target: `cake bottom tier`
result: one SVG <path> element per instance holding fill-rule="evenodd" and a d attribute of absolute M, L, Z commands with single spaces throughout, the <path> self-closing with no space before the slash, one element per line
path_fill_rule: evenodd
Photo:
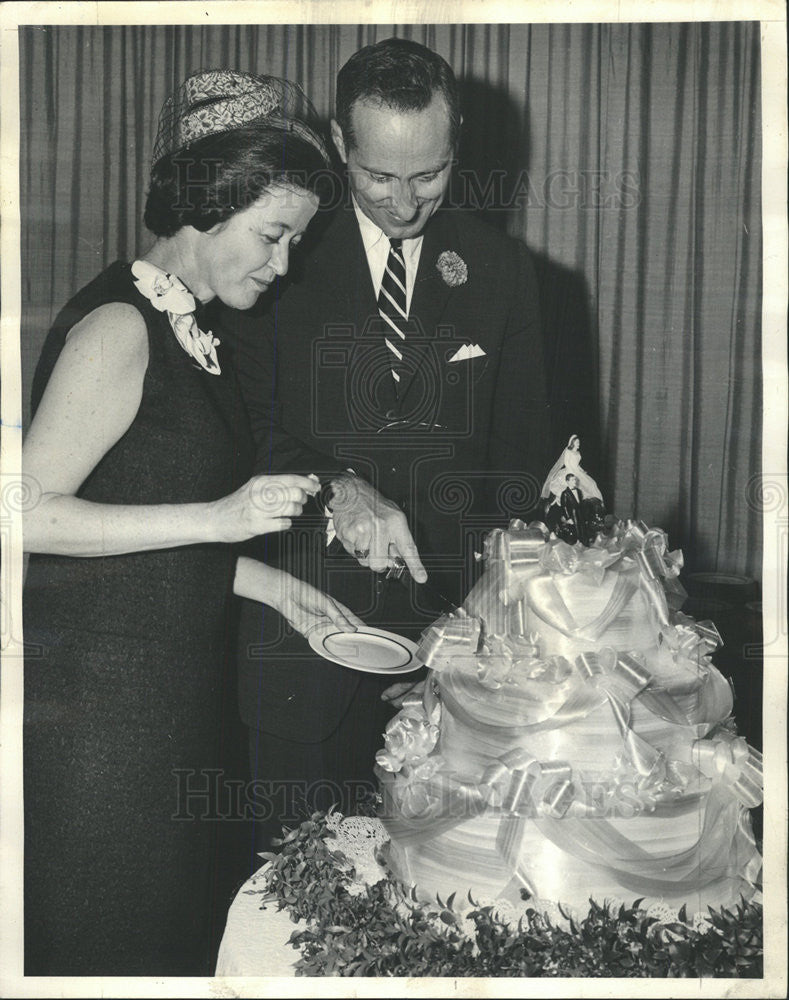
<path fill-rule="evenodd" d="M 525 888 L 530 897 L 562 904 L 585 913 L 591 900 L 630 904 L 643 897 L 645 906 L 661 904 L 678 909 L 685 904 L 688 913 L 706 912 L 707 906 L 732 906 L 742 897 L 753 898 L 762 863 L 751 833 L 749 813 L 735 802 L 707 817 L 707 802 L 693 801 L 676 805 L 663 814 L 646 814 L 629 818 L 591 819 L 520 818 L 488 812 L 463 821 L 431 837 L 430 830 L 405 830 L 397 819 L 385 822 L 391 838 L 387 851 L 387 864 L 398 879 L 414 887 L 423 899 L 445 898 L 456 892 L 456 906 L 463 903 L 470 891 L 476 902 L 500 898 L 516 902 Z"/>

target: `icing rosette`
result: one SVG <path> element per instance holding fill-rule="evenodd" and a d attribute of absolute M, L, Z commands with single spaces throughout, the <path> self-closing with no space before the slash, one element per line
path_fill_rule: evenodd
<path fill-rule="evenodd" d="M 427 778 L 437 769 L 431 765 L 425 766 L 426 759 L 436 746 L 439 733 L 440 705 L 434 697 L 430 698 L 431 688 L 425 693 L 424 681 L 415 691 L 410 692 L 404 700 L 402 709 L 388 724 L 384 735 L 385 747 L 376 754 L 376 763 L 393 774 L 407 768 L 411 774 Z"/>

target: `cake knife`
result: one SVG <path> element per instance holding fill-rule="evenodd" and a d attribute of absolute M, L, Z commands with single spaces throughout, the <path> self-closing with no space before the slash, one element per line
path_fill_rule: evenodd
<path fill-rule="evenodd" d="M 407 568 L 405 561 L 398 555 L 392 555 L 393 565 L 386 571 L 385 579 L 398 579 L 407 589 L 409 585 L 409 581 L 413 581 L 420 594 L 424 595 L 434 604 L 440 607 L 443 612 L 457 614 L 459 609 L 456 603 L 447 597 L 431 584 L 427 582 L 420 583 L 414 580 Z"/>

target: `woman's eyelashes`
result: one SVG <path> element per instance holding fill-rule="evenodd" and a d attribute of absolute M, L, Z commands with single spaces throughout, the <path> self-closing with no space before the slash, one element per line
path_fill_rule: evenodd
<path fill-rule="evenodd" d="M 286 234 L 285 233 L 273 234 L 263 232 L 259 234 L 262 241 L 267 245 L 273 246 L 279 244 L 283 239 Z M 302 240 L 303 234 L 299 233 L 288 240 L 288 245 L 290 249 L 292 249 L 298 246 Z"/>

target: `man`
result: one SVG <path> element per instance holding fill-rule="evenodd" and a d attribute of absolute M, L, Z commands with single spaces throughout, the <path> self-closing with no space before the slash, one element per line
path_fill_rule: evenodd
<path fill-rule="evenodd" d="M 483 533 L 534 507 L 549 453 L 541 337 L 534 273 L 526 248 L 464 212 L 441 208 L 452 169 L 461 121 L 456 81 L 446 61 L 417 43 L 390 39 L 357 52 L 339 72 L 332 140 L 346 168 L 351 197 L 334 213 L 315 247 L 307 251 L 300 274 L 275 299 L 246 314 L 224 315 L 222 333 L 236 344 L 238 367 L 259 449 L 258 472 L 297 470 L 319 473 L 327 486 L 317 532 L 298 524 L 267 556 L 339 598 L 370 624 L 414 639 L 450 603 L 460 603 L 471 585 Z M 260 786 L 259 832 L 268 834 L 304 794 L 309 807 L 324 807 L 332 796 L 346 810 L 375 785 L 371 767 L 391 710 L 380 698 L 392 678 L 352 670 L 313 656 L 302 639 L 285 636 L 274 611 L 249 605 L 241 621 L 241 710 L 251 732 L 252 772 L 266 779 Z M 409 570 L 400 580 L 384 572 L 404 562 Z"/>
<path fill-rule="evenodd" d="M 581 506 L 583 495 L 578 484 L 578 477 L 569 472 L 565 477 L 567 485 L 560 496 L 560 503 L 564 518 L 573 526 L 575 538 L 585 544 L 587 543 L 586 535 L 583 526 L 581 515 Z"/>

